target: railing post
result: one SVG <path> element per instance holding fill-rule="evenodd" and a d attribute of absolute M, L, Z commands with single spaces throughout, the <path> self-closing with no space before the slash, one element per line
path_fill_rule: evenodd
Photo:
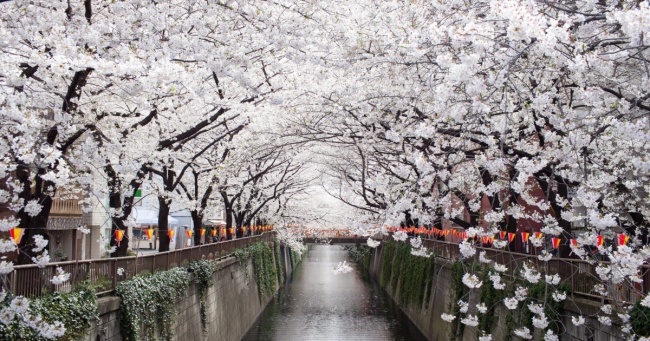
<path fill-rule="evenodd" d="M 112 292 L 116 290 L 117 280 L 117 261 L 116 259 L 112 259 L 111 266 L 112 288 Z"/>

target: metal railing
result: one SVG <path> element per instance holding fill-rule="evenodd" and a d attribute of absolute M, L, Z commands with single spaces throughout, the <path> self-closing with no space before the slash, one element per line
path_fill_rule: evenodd
<path fill-rule="evenodd" d="M 548 275 L 557 274 L 561 277 L 561 282 L 568 286 L 574 296 L 580 296 L 594 300 L 627 303 L 636 303 L 647 295 L 650 282 L 650 271 L 647 265 L 643 266 L 639 275 L 643 283 L 634 283 L 626 280 L 621 284 L 612 284 L 602 283 L 595 269 L 600 264 L 611 264 L 604 261 L 590 262 L 585 260 L 554 257 L 545 262 L 539 259 L 537 255 L 518 253 L 491 248 L 477 247 L 477 253 L 472 261 L 479 262 L 479 252 L 485 251 L 485 257 L 507 267 L 506 275 L 512 278 L 519 276 L 524 263 Z M 423 243 L 435 256 L 453 261 L 461 258 L 458 244 L 438 240 L 424 239 Z M 594 290 L 594 285 L 599 283 L 606 285 L 607 296 L 604 296 Z"/>
<path fill-rule="evenodd" d="M 252 245 L 260 241 L 269 242 L 273 241 L 275 237 L 275 232 L 266 232 L 260 235 L 165 252 L 154 253 L 149 255 L 51 263 L 42 268 L 32 265 L 25 265 L 15 266 L 13 271 L 8 274 L 5 282 L 13 294 L 28 297 L 37 297 L 47 292 L 68 292 L 84 281 L 92 282 L 99 287 L 98 295 L 113 292 L 119 282 L 129 279 L 139 274 L 152 273 L 159 270 L 165 270 L 184 265 L 192 261 L 207 258 L 217 258 L 226 256 L 231 254 L 237 249 Z M 50 280 L 55 276 L 58 266 L 71 276 L 67 282 L 57 285 L 52 284 Z M 120 275 L 118 269 L 123 269 Z"/>

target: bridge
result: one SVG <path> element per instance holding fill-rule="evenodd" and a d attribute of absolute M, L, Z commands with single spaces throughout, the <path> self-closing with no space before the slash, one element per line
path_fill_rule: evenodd
<path fill-rule="evenodd" d="M 341 245 L 361 245 L 367 243 L 367 237 L 348 236 L 340 237 L 307 237 L 303 238 L 303 244 L 318 244 Z"/>

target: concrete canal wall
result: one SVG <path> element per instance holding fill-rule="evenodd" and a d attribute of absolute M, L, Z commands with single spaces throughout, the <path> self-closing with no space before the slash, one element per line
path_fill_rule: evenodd
<path fill-rule="evenodd" d="M 449 330 L 451 325 L 441 319 L 441 313 L 450 313 L 454 298 L 454 291 L 452 287 L 452 263 L 442 258 L 435 258 L 432 277 L 429 281 L 425 280 L 421 285 L 427 286 L 426 290 L 430 290 L 430 295 L 424 295 L 423 301 L 406 304 L 400 304 L 399 279 L 394 289 L 389 283 L 383 287 L 395 302 L 429 340 L 450 340 Z M 596 318 L 587 318 L 588 315 L 595 316 L 601 307 L 601 303 L 590 300 L 569 297 L 564 301 L 562 323 L 564 332 L 561 336 L 561 340 L 588 340 L 592 341 L 609 340 L 623 340 L 620 336 L 620 326 L 607 326 L 600 324 Z M 508 326 L 507 317 L 509 311 L 502 302 L 497 304 L 494 312 L 495 316 L 493 321 L 492 340 L 508 340 L 508 334 L 512 335 L 512 340 L 520 340 L 512 334 L 512 327 Z M 371 277 L 380 284 L 382 276 L 384 252 L 383 243 L 381 247 L 373 248 L 368 268 Z M 461 340 L 472 341 L 478 340 L 479 332 L 476 327 L 466 326 L 461 335 Z M 586 323 L 576 328 L 571 321 L 571 316 L 580 316 L 585 316 Z M 475 293 L 470 297 L 470 305 L 479 303 L 479 294 Z M 517 312 L 527 308 L 519 305 Z M 534 339 L 544 339 L 539 337 L 538 329 Z"/>
<path fill-rule="evenodd" d="M 258 289 L 251 259 L 240 262 L 233 257 L 229 257 L 215 262 L 218 270 L 213 273 L 213 285 L 209 287 L 206 295 L 207 327 L 207 332 L 203 333 L 200 317 L 200 306 L 198 290 L 193 283 L 176 305 L 177 314 L 172 328 L 174 340 L 217 340 L 221 341 L 240 340 L 245 334 L 272 298 L 272 294 L 262 300 L 258 293 Z M 98 300 L 99 320 L 83 339 L 89 341 L 104 340 L 117 341 L 123 339 L 120 329 L 118 313 L 121 301 L 119 297 L 105 297 Z M 291 253 L 288 248 L 280 247 L 281 261 L 286 269 L 285 278 L 291 275 L 292 271 Z"/>

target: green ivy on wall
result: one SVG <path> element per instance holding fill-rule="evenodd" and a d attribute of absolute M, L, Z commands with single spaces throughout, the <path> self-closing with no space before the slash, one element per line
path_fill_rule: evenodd
<path fill-rule="evenodd" d="M 286 275 L 286 270 L 282 261 L 281 254 L 281 246 L 279 241 L 278 240 L 274 240 L 275 263 L 275 264 L 277 271 L 277 279 L 280 286 L 284 286 L 284 278 Z"/>
<path fill-rule="evenodd" d="M 84 335 L 90 328 L 92 322 L 97 320 L 98 315 L 97 308 L 97 302 L 94 290 L 88 285 L 82 285 L 73 291 L 68 293 L 51 293 L 36 299 L 30 300 L 29 310 L 35 316 L 40 315 L 43 321 L 50 323 L 57 321 L 61 322 L 66 328 L 65 334 L 59 340 L 74 340 Z M 15 340 L 40 341 L 45 339 L 32 329 L 26 325 L 24 321 L 15 318 L 9 325 L 0 324 L 0 340 Z M 4 300 L 0 302 L 0 311 L 6 305 L 10 304 L 11 299 L 8 294 Z"/>
<path fill-rule="evenodd" d="M 368 280 L 371 254 L 371 248 L 366 245 L 345 245 L 344 248 L 348 253 L 350 260 L 357 263 L 361 265 L 361 275 L 364 280 Z"/>
<path fill-rule="evenodd" d="M 292 269 L 295 269 L 302 259 L 303 254 L 302 253 L 297 251 L 291 250 L 290 255 L 292 267 Z"/>
<path fill-rule="evenodd" d="M 490 272 L 497 273 L 492 266 L 485 266 L 482 267 L 482 272 L 481 276 L 483 285 L 481 286 L 480 301 L 488 308 L 485 314 L 478 313 L 479 322 L 478 329 L 483 331 L 488 334 L 491 334 L 495 324 L 495 308 L 505 297 L 504 290 L 495 290 L 493 283 L 489 278 Z"/>
<path fill-rule="evenodd" d="M 277 281 L 277 271 L 274 260 L 274 254 L 269 245 L 264 242 L 259 242 L 255 244 L 235 251 L 235 256 L 240 262 L 246 259 L 252 258 L 254 274 L 257 281 L 259 296 L 262 299 L 275 292 Z"/>
<path fill-rule="evenodd" d="M 206 296 L 208 288 L 213 285 L 214 262 L 209 260 L 198 260 L 191 263 L 189 268 L 195 275 L 195 282 L 197 285 L 197 289 L 199 293 L 200 311 L 201 324 L 204 332 L 207 332 L 207 319 Z"/>
<path fill-rule="evenodd" d="M 469 288 L 463 284 L 462 280 L 465 270 L 462 261 L 455 261 L 451 266 L 451 281 L 452 299 L 450 303 L 452 307 L 451 308 L 452 314 L 456 317 L 451 323 L 451 327 L 449 331 L 449 338 L 452 340 L 462 339 L 465 324 L 460 323 L 461 317 L 460 307 L 458 301 L 465 298 L 469 293 Z"/>
<path fill-rule="evenodd" d="M 380 284 L 383 288 L 387 288 L 389 281 L 391 277 L 392 267 L 393 258 L 395 253 L 396 248 L 396 244 L 391 241 L 386 241 L 382 243 L 383 252 L 382 265 L 382 270 L 381 275 Z"/>
<path fill-rule="evenodd" d="M 636 335 L 646 337 L 650 336 L 650 308 L 644 306 L 638 301 L 632 308 L 629 313 L 630 317 L 630 321 L 633 331 Z"/>
<path fill-rule="evenodd" d="M 156 330 L 162 339 L 170 340 L 172 336 L 171 328 L 176 314 L 175 307 L 177 300 L 184 294 L 190 283 L 190 276 L 186 268 L 175 268 L 170 270 L 157 272 L 153 274 L 142 276 L 137 276 L 122 282 L 116 287 L 116 293 L 122 300 L 119 312 L 121 335 L 127 341 L 139 341 L 139 330 L 142 325 L 142 336 L 144 340 L 156 340 Z"/>
<path fill-rule="evenodd" d="M 412 304 L 421 304 L 424 299 L 425 304 L 428 304 L 432 288 L 432 284 L 434 268 L 434 259 L 416 256 L 412 255 L 410 245 L 387 240 L 383 242 L 384 254 L 382 261 L 382 271 L 380 285 L 386 289 L 388 285 L 397 293 L 400 301 L 403 305 Z"/>
<path fill-rule="evenodd" d="M 526 299 L 521 303 L 523 308 L 519 310 L 519 314 L 513 315 L 513 321 L 532 330 L 534 329 L 533 321 L 534 313 L 528 309 L 528 305 L 532 303 L 538 304 L 542 304 L 544 308 L 544 313 L 549 323 L 548 327 L 543 332 L 549 329 L 553 331 L 556 335 L 560 335 L 565 332 L 561 323 L 562 315 L 564 311 L 563 302 L 558 302 L 553 299 L 552 294 L 555 290 L 552 290 L 549 284 L 544 281 L 532 284 L 520 278 L 516 278 L 509 286 L 507 296 L 509 297 L 514 295 L 515 288 L 519 286 L 524 286 L 529 290 Z M 565 284 L 560 284 L 557 288 L 557 290 L 565 293 L 570 294 L 570 287 Z"/>

